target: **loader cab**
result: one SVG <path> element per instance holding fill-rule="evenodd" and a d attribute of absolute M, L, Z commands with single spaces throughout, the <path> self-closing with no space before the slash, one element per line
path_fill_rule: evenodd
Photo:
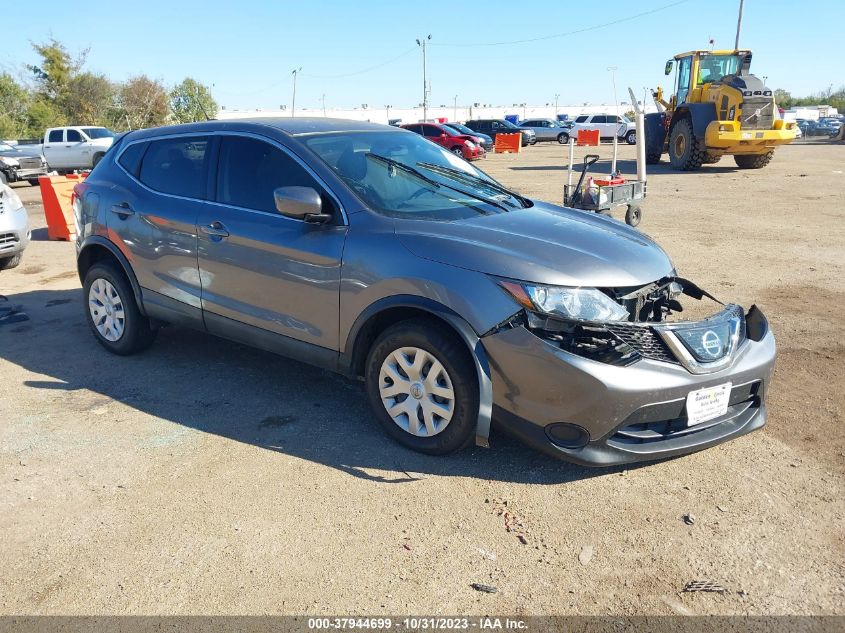
<path fill-rule="evenodd" d="M 736 51 L 694 51 L 677 55 L 666 63 L 666 75 L 670 74 L 674 65 L 676 73 L 675 78 L 675 88 L 673 96 L 673 107 L 685 102 L 697 103 L 705 101 L 703 93 L 703 86 L 721 81 L 726 76 L 749 72 L 752 52 L 745 50 Z"/>

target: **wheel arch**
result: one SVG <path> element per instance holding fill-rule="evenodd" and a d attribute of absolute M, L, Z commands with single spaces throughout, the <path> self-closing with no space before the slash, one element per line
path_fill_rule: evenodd
<path fill-rule="evenodd" d="M 86 274 L 94 264 L 105 261 L 116 263 L 123 272 L 131 285 L 139 311 L 147 317 L 143 306 L 141 289 L 136 277 L 126 257 L 113 243 L 101 236 L 90 236 L 83 241 L 77 256 L 77 270 L 80 282 L 84 284 Z"/>
<path fill-rule="evenodd" d="M 476 445 L 488 447 L 492 412 L 492 381 L 488 359 L 479 336 L 461 316 L 446 306 L 428 298 L 410 295 L 398 295 L 380 300 L 367 307 L 358 317 L 350 330 L 341 359 L 341 366 L 347 374 L 357 377 L 363 376 L 366 359 L 373 342 L 386 328 L 405 320 L 422 317 L 431 319 L 447 328 L 463 342 L 476 370 L 479 390 L 479 411 L 476 429 Z"/>
<path fill-rule="evenodd" d="M 689 104 L 683 104 L 677 108 L 673 114 L 669 132 L 671 135 L 671 128 L 674 127 L 675 123 L 683 118 L 688 118 L 691 123 L 694 135 L 703 142 L 706 129 L 709 123 L 716 120 L 716 109 L 714 104 L 710 103 L 693 103 Z"/>

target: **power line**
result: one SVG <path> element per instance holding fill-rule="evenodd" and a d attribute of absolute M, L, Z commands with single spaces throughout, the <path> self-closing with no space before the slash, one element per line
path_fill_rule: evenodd
<path fill-rule="evenodd" d="M 662 11 L 688 2 L 691 0 L 678 0 L 678 1 L 646 11 L 607 22 L 566 32 L 526 39 L 481 43 L 443 43 L 433 44 L 436 46 L 466 48 L 483 47 L 522 44 L 559 38 L 579 34 L 604 28 L 636 19 Z"/>
<path fill-rule="evenodd" d="M 333 75 L 322 75 L 307 73 L 303 73 L 303 75 L 320 79 L 339 79 L 364 74 L 376 70 L 401 59 L 416 50 L 416 46 L 406 50 L 398 55 L 378 64 L 361 70 L 343 74 Z"/>

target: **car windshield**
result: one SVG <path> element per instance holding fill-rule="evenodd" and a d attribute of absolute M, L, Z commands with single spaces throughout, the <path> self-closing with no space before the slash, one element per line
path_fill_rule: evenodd
<path fill-rule="evenodd" d="M 507 120 L 503 120 L 501 121 L 504 125 L 504 126 L 510 129 L 519 129 L 519 127 L 513 123 Z"/>
<path fill-rule="evenodd" d="M 475 132 L 463 125 L 454 123 L 448 123 L 447 126 L 459 132 L 459 133 L 472 135 L 476 133 Z"/>
<path fill-rule="evenodd" d="M 93 127 L 89 128 L 83 128 L 83 132 L 91 139 L 96 139 L 109 138 L 114 137 L 114 133 L 106 128 L 98 127 Z"/>
<path fill-rule="evenodd" d="M 483 172 L 456 155 L 416 134 L 391 130 L 370 132 L 341 132 L 303 136 L 304 143 L 344 180 L 367 206 L 380 213 L 394 217 L 451 221 L 523 208 L 530 202 L 506 190 Z"/>
<path fill-rule="evenodd" d="M 5 143 L 0 143 L 0 151 L 15 151 L 15 148 Z"/>

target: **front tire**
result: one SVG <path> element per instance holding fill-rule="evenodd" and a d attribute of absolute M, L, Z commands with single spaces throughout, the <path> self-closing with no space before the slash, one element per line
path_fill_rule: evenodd
<path fill-rule="evenodd" d="M 444 327 L 425 319 L 413 319 L 390 326 L 376 339 L 368 354 L 365 376 L 367 395 L 376 417 L 388 435 L 404 446 L 419 452 L 435 455 L 448 454 L 467 446 L 474 436 L 479 412 L 479 397 L 477 373 L 467 350 L 458 337 Z"/>
<path fill-rule="evenodd" d="M 676 170 L 687 171 L 699 170 L 707 153 L 701 148 L 698 140 L 694 135 L 691 122 L 687 117 L 677 122 L 671 130 L 669 144 L 669 154 L 671 166 Z"/>
<path fill-rule="evenodd" d="M 463 151 L 461 147 L 460 146 L 456 146 L 451 149 L 452 153 L 458 156 L 463 158 Z"/>
<path fill-rule="evenodd" d="M 91 267 L 87 273 L 83 285 L 85 301 L 85 315 L 90 328 L 97 341 L 110 352 L 120 355 L 129 355 L 143 350 L 151 345 L 157 333 L 148 320 L 141 312 L 135 300 L 135 295 L 124 273 L 111 263 L 98 263 Z"/>
<path fill-rule="evenodd" d="M 773 152 L 766 152 L 768 153 L 757 155 L 734 155 L 734 159 L 738 167 L 742 169 L 759 169 L 764 167 L 769 164 L 773 156 Z"/>
<path fill-rule="evenodd" d="M 18 266 L 21 262 L 23 253 L 22 252 L 10 257 L 0 258 L 0 271 L 14 268 Z"/>
<path fill-rule="evenodd" d="M 641 208 L 637 205 L 632 204 L 628 204 L 626 213 L 625 218 L 626 223 L 630 226 L 634 227 L 638 226 L 641 220 L 642 216 L 642 212 Z"/>

